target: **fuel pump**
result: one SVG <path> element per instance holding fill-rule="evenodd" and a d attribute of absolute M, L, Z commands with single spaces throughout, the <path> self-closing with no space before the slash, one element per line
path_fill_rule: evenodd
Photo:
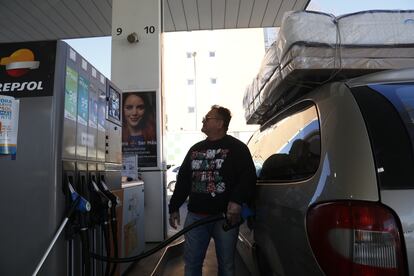
<path fill-rule="evenodd" d="M 122 93 L 114 84 L 108 85 L 108 79 L 83 57 L 63 41 L 35 41 L 37 42 L 5 43 L 0 45 L 1 57 L 9 57 L 22 51 L 30 54 L 39 66 L 30 70 L 21 78 L 4 73 L 0 74 L 0 84 L 42 84 L 37 86 L 21 85 L 19 92 L 15 89 L 0 91 L 1 96 L 8 94 L 20 102 L 18 107 L 14 101 L 5 103 L 6 111 L 13 115 L 13 124 L 10 124 L 11 136 L 6 136 L 6 150 L 0 158 L 0 180 L 3 198 L 1 207 L 5 210 L 3 217 L 7 222 L 0 227 L 1 236 L 11 235 L 11 238 L 3 239 L 0 249 L 0 275 L 28 275 L 32 273 L 45 249 L 58 228 L 66 237 L 56 241 L 39 274 L 46 275 L 87 276 L 104 274 L 105 263 L 90 262 L 89 251 L 94 251 L 104 255 L 105 247 L 103 235 L 96 225 L 106 224 L 106 236 L 110 238 L 112 220 L 116 219 L 108 204 L 117 202 L 105 197 L 105 192 L 98 192 L 100 179 L 97 171 L 106 171 L 106 183 L 111 190 L 121 188 L 122 153 L 121 149 Z M 65 226 L 60 230 L 63 217 L 68 215 L 67 210 L 72 210 L 74 192 L 82 198 L 65 221 Z M 91 201 L 93 212 L 80 212 L 79 206 Z M 11 198 L 25 198 L 25 204 L 20 204 Z M 26 265 L 18 265 L 23 254 Z M 90 181 L 88 171 L 94 173 Z M 18 142 L 22 150 L 16 150 Z M 10 251 L 9 247 L 19 249 Z M 25 222 L 23 228 L 21 221 Z"/>

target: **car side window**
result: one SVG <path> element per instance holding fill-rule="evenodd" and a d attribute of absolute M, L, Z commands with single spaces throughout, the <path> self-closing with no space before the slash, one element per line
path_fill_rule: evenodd
<path fill-rule="evenodd" d="M 310 102 L 306 102 L 298 105 L 275 117 L 268 123 L 262 127 L 260 131 L 256 132 L 248 144 L 251 153 L 256 166 L 257 175 L 259 181 L 293 181 L 307 178 L 313 175 L 316 171 L 319 165 L 320 159 L 320 135 L 319 122 L 316 108 L 314 104 Z"/>

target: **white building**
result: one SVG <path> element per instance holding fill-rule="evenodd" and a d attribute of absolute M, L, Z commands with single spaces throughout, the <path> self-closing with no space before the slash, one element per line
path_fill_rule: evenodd
<path fill-rule="evenodd" d="M 202 118 L 210 109 L 213 104 L 218 104 L 230 109 L 233 116 L 229 128 L 230 134 L 246 142 L 253 131 L 257 129 L 257 125 L 246 125 L 244 117 L 244 110 L 242 106 L 243 95 L 246 87 L 256 75 L 265 52 L 265 41 L 263 29 L 237 29 L 229 30 L 163 33 L 163 90 L 165 119 L 164 148 L 168 164 L 177 164 L 181 162 L 185 154 L 193 143 L 204 138 L 200 130 L 202 126 Z"/>

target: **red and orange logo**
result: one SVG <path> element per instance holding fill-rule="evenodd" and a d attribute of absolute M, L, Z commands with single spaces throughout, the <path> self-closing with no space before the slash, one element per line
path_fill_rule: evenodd
<path fill-rule="evenodd" d="M 4 57 L 0 59 L 0 65 L 6 66 L 6 71 L 8 75 L 14 77 L 18 77 L 22 76 L 32 69 L 37 69 L 39 66 L 39 61 L 35 61 L 35 57 L 32 51 L 28 49 L 19 49 L 11 54 L 9 57 Z"/>

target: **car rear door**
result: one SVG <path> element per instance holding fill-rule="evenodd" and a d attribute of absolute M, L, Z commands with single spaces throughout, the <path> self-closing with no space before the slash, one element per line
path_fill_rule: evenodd
<path fill-rule="evenodd" d="M 384 84 L 366 85 L 352 88 L 353 93 L 360 107 L 365 120 L 370 138 L 374 156 L 377 173 L 378 184 L 380 189 L 380 201 L 385 205 L 391 208 L 401 223 L 401 235 L 404 241 L 403 252 L 406 256 L 408 270 L 410 275 L 414 275 L 414 83 L 395 83 L 391 84 Z"/>

